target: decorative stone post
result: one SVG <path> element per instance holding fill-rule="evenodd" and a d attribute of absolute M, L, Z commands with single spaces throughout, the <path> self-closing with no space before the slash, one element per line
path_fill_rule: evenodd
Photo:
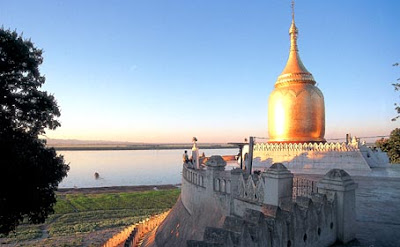
<path fill-rule="evenodd" d="M 267 171 L 262 174 L 263 179 L 265 184 L 264 199 L 264 203 L 267 204 L 278 206 L 283 202 L 290 201 L 292 200 L 293 180 L 293 174 L 281 163 L 273 163 Z"/>
<path fill-rule="evenodd" d="M 336 197 L 337 202 L 336 204 L 337 224 L 336 222 L 337 230 L 337 240 L 346 243 L 354 239 L 356 232 L 356 222 L 355 199 L 355 190 L 358 186 L 352 179 L 350 175 L 346 171 L 339 169 L 332 169 L 327 173 L 321 181 L 317 185 L 319 193 L 326 194 L 328 198 L 332 199 Z"/>
<path fill-rule="evenodd" d="M 224 171 L 225 170 L 226 162 L 227 161 L 223 160 L 222 156 L 217 155 L 213 155 L 207 160 L 206 165 L 207 169 L 206 171 L 207 183 L 206 187 L 207 193 L 213 193 L 215 186 L 215 177 L 217 177 L 219 173 Z"/>
<path fill-rule="evenodd" d="M 192 155 L 192 163 L 194 167 L 194 168 L 198 169 L 200 168 L 199 159 L 199 150 L 197 146 L 197 138 L 195 137 L 193 137 L 192 142 L 193 140 Z"/>
<path fill-rule="evenodd" d="M 230 173 L 231 173 L 231 193 L 232 197 L 240 196 L 239 195 L 239 181 L 240 175 L 244 173 L 244 171 L 243 170 L 239 168 L 234 168 L 236 169 L 232 169 Z"/>

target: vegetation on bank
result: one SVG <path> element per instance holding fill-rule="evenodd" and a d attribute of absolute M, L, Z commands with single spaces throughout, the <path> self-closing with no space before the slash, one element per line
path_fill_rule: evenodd
<path fill-rule="evenodd" d="M 98 246 L 103 243 L 109 238 L 120 231 L 125 227 L 135 223 L 151 215 L 160 213 L 172 207 L 175 203 L 180 193 L 179 189 L 168 190 L 108 193 L 75 193 L 71 194 L 65 193 L 58 193 L 55 208 L 55 213 L 48 218 L 44 224 L 36 225 L 23 224 L 17 228 L 16 232 L 11 234 L 7 237 L 0 238 L 0 245 L 21 246 Z"/>

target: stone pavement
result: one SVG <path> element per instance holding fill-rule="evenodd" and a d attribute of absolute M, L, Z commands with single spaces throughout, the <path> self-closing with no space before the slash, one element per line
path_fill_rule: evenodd
<path fill-rule="evenodd" d="M 380 246 L 395 247 L 400 247 L 400 178 L 376 177 L 358 177 L 354 179 L 359 183 L 359 188 L 356 192 L 357 222 L 358 231 L 356 236 L 360 244 L 354 244 L 350 246 L 370 246 L 376 247 Z"/>
<path fill-rule="evenodd" d="M 399 247 L 400 245 L 400 165 L 395 165 L 399 167 L 384 169 L 376 169 L 367 177 L 352 177 L 360 185 L 356 191 L 357 233 L 357 240 L 346 245 L 346 247 L 354 247 L 358 246 L 373 247 Z M 308 177 L 314 180 L 320 177 L 316 175 L 303 175 L 302 173 L 301 177 Z M 344 246 L 342 245 L 335 245 L 335 247 Z"/>

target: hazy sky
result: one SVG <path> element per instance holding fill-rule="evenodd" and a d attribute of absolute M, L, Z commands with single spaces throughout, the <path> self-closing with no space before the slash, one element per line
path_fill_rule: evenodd
<path fill-rule="evenodd" d="M 44 50 L 44 62 L 40 70 L 47 78 L 44 89 L 54 94 L 61 108 L 61 127 L 55 131 L 47 131 L 50 138 L 152 142 L 189 142 L 194 135 L 202 142 L 240 141 L 247 136 L 267 136 L 267 101 L 275 82 L 285 65 L 289 50 L 290 0 L 248 1 L 224 0 L 136 0 L 93 1 L 86 0 L 12 1 L 0 0 L 0 19 L 3 26 L 20 32 Z M 400 0 L 375 1 L 355 0 L 297 0 L 296 5 L 296 23 L 299 30 L 299 52 L 305 66 L 312 73 L 325 97 L 326 113 L 326 138 L 344 137 L 345 133 L 361 136 L 386 135 L 400 123 L 389 121 L 395 114 L 393 103 L 400 98 L 391 85 L 400 75 L 400 69 L 391 65 L 400 61 Z"/>

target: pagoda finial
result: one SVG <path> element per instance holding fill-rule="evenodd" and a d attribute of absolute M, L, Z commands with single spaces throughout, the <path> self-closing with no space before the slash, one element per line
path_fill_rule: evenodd
<path fill-rule="evenodd" d="M 295 4 L 294 0 L 292 0 L 291 3 L 292 17 L 292 21 L 291 26 L 289 30 L 289 33 L 291 37 L 291 50 L 297 51 L 297 38 L 298 30 L 295 24 L 295 9 L 294 11 Z"/>
<path fill-rule="evenodd" d="M 294 10 L 295 2 L 296 1 L 292 0 L 291 3 L 292 16 L 292 20 L 294 23 L 295 15 L 295 10 L 294 12 L 295 8 Z"/>

